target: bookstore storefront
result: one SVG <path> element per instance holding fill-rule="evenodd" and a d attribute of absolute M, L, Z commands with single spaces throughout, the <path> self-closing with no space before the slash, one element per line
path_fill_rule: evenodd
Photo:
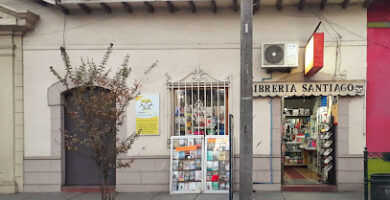
<path fill-rule="evenodd" d="M 282 190 L 294 190 L 294 186 L 334 186 L 338 185 L 337 176 L 338 156 L 342 150 L 337 148 L 344 143 L 338 141 L 338 139 L 344 140 L 341 136 L 347 134 L 337 127 L 340 122 L 343 126 L 347 123 L 344 117 L 339 118 L 339 115 L 346 115 L 345 110 L 345 104 L 338 102 L 353 97 L 360 97 L 364 96 L 365 90 L 365 81 L 355 80 L 349 81 L 329 81 L 307 82 L 259 82 L 254 84 L 254 97 L 271 97 L 280 99 L 280 106 L 281 112 L 280 146 L 281 150 L 280 163 L 281 182 Z"/>

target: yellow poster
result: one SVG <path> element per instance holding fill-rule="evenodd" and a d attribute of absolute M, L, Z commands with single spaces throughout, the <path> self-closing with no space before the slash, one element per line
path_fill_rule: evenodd
<path fill-rule="evenodd" d="M 136 105 L 135 103 L 136 109 L 136 127 L 137 133 L 139 130 L 141 135 L 159 135 L 159 96 L 157 95 L 147 95 L 143 96 L 138 96 L 136 99 Z"/>

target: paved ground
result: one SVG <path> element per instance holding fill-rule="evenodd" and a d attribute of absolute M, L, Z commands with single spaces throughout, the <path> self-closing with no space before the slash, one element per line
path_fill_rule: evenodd
<path fill-rule="evenodd" d="M 313 192 L 315 193 L 307 192 L 257 192 L 253 194 L 255 200 L 363 200 L 363 192 L 341 192 L 327 193 Z M 171 195 L 167 193 L 161 193 L 152 192 L 148 193 L 118 193 L 117 200 L 228 200 L 228 194 L 201 194 L 197 195 L 193 194 L 177 195 Z M 20 193 L 18 194 L 0 194 L 0 200 L 99 200 L 99 193 Z M 234 195 L 234 200 L 238 200 L 238 194 Z"/>

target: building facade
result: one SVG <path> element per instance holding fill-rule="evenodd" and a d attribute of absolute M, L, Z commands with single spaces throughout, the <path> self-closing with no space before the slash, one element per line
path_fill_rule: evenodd
<path fill-rule="evenodd" d="M 159 96 L 159 134 L 141 136 L 132 150 L 121 159 L 137 158 L 131 168 L 116 170 L 116 190 L 120 192 L 170 191 L 171 137 L 176 135 L 175 113 L 180 89 L 206 92 L 202 100 L 207 101 L 207 92 L 198 88 L 205 87 L 223 91 L 217 101 L 222 113 L 217 131 L 233 137 L 233 188 L 238 189 L 239 160 L 240 68 L 240 17 L 235 2 L 217 1 L 207 2 L 203 1 L 166 3 L 158 2 L 98 3 L 92 2 L 80 5 L 72 1 L 62 1 L 61 5 L 48 1 L 35 2 L 26 0 L 11 2 L 3 0 L 0 7 L 1 53 L 1 94 L 1 105 L 0 124 L 2 131 L 0 143 L 1 152 L 0 187 L 0 192 L 60 192 L 66 185 L 65 158 L 61 131 L 64 127 L 63 94 L 65 90 L 51 73 L 48 67 L 53 66 L 62 73 L 63 65 L 59 48 L 63 45 L 69 53 L 73 64 L 78 66 L 80 56 L 100 59 L 109 43 L 115 44 L 110 64 L 114 71 L 126 54 L 131 56 L 130 62 L 137 79 L 149 65 L 158 60 L 158 67 L 144 79 L 142 94 Z M 358 1 L 351 0 L 349 6 L 347 1 L 306 4 L 289 1 L 278 5 L 276 1 L 263 1 L 256 5 L 253 21 L 254 33 L 253 82 L 275 84 L 288 82 L 297 84 L 342 81 L 349 83 L 356 81 L 365 83 L 367 74 L 367 9 Z M 283 147 L 286 123 L 284 110 L 288 96 L 268 94 L 256 96 L 253 100 L 253 170 L 254 190 L 282 190 L 284 183 L 285 147 Z M 337 122 L 335 138 L 335 182 L 333 186 L 340 191 L 362 189 L 363 177 L 362 151 L 366 143 L 365 86 L 363 95 L 334 95 L 337 100 Z M 295 41 L 299 42 L 298 65 L 289 71 L 268 71 L 262 67 L 262 42 L 286 42 Z M 319 21 L 323 22 L 316 31 L 325 33 L 323 68 L 312 77 L 304 77 L 305 47 Z M 135 101 L 129 105 L 125 126 L 120 135 L 136 129 Z M 326 96 L 331 94 L 321 91 L 316 94 L 303 93 L 296 96 Z M 235 116 L 232 130 L 228 130 L 228 114 Z M 177 136 L 181 135 L 180 124 Z"/>

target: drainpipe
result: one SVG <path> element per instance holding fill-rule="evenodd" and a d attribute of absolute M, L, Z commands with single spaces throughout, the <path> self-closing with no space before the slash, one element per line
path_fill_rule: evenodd
<path fill-rule="evenodd" d="M 253 184 L 273 184 L 273 144 L 272 140 L 273 136 L 273 114 L 272 116 L 273 110 L 273 106 L 272 104 L 273 102 L 271 97 L 270 104 L 270 181 L 268 182 L 253 182 Z M 270 77 L 266 78 L 262 78 L 262 82 L 264 82 L 266 80 L 272 80 L 272 71 Z"/>

